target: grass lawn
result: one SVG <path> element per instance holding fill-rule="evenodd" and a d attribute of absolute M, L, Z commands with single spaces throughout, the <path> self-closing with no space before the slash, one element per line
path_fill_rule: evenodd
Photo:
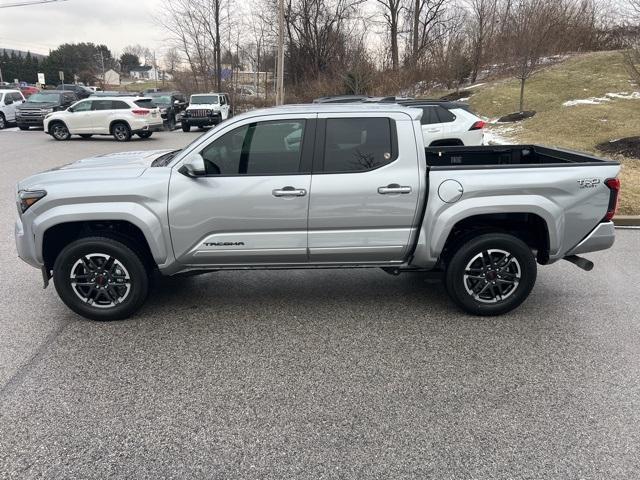
<path fill-rule="evenodd" d="M 603 155 L 595 149 L 597 144 L 621 138 L 640 135 L 640 100 L 613 99 L 598 105 L 578 105 L 566 108 L 562 105 L 565 101 L 595 97 L 603 97 L 608 93 L 640 91 L 640 87 L 631 83 L 620 52 L 598 52 L 571 57 L 563 62 L 538 72 L 526 83 L 525 98 L 525 110 L 536 110 L 536 116 L 521 123 L 511 136 L 514 142 L 536 143 L 573 149 Z M 518 110 L 519 96 L 519 82 L 513 78 L 489 83 L 476 89 L 469 102 L 477 113 L 491 118 L 495 118 Z M 620 214 L 631 214 L 640 215 L 640 158 L 618 158 L 624 166 L 621 174 L 622 190 Z"/>

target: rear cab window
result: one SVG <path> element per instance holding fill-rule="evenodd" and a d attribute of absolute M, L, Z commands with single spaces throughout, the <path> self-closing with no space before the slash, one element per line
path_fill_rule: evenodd
<path fill-rule="evenodd" d="M 322 167 L 322 173 L 349 173 L 373 170 L 392 163 L 397 157 L 397 139 L 395 121 L 389 118 L 368 118 L 330 118 L 326 120 L 326 126 L 324 146 L 324 159 Z"/>

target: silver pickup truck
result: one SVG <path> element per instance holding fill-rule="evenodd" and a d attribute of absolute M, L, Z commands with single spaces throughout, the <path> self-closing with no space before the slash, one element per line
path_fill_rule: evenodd
<path fill-rule="evenodd" d="M 577 153 L 531 145 L 484 147 L 424 147 L 420 121 L 421 111 L 393 105 L 329 105 L 313 104 L 253 111 L 226 121 L 181 150 L 120 153 L 89 158 L 27 178 L 17 186 L 18 219 L 14 233 L 20 258 L 43 271 L 45 287 L 52 276 L 59 296 L 76 313 L 97 320 L 123 319 L 137 311 L 147 297 L 150 276 L 157 271 L 164 275 L 193 274 L 215 270 L 377 267 L 391 273 L 440 271 L 451 298 L 467 313 L 497 316 L 523 303 L 535 284 L 537 268 L 565 258 L 588 271 L 594 264 L 577 255 L 611 247 L 615 236 L 613 221 L 619 190 L 619 164 Z"/>

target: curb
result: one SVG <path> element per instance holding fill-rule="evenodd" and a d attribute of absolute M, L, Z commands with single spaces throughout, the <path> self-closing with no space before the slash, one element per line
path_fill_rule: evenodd
<path fill-rule="evenodd" d="M 632 215 L 620 215 L 615 217 L 614 217 L 613 221 L 616 227 L 621 226 L 633 226 L 640 227 L 640 216 Z"/>

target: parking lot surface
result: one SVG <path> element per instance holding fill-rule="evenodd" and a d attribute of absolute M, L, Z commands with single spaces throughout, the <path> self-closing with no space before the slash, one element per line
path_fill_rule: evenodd
<path fill-rule="evenodd" d="M 0 327 L 0 478 L 239 478 L 249 478 L 637 479 L 640 471 L 640 230 L 620 230 L 614 249 L 587 256 L 597 264 L 590 274 L 564 262 L 540 269 L 537 285 L 528 301 L 517 311 L 499 318 L 477 318 L 461 314 L 448 299 L 441 285 L 417 274 L 392 277 L 378 270 L 246 272 L 227 272 L 158 283 L 142 311 L 132 320 L 110 323 L 89 322 L 75 315 L 60 302 L 52 286 L 43 291 L 40 272 L 17 260 L 13 238 L 14 182 L 33 173 L 95 154 L 128 150 L 182 147 L 200 133 L 166 132 L 122 145 L 107 137 L 58 143 L 39 131 L 22 132 L 12 129 L 0 131 Z"/>

